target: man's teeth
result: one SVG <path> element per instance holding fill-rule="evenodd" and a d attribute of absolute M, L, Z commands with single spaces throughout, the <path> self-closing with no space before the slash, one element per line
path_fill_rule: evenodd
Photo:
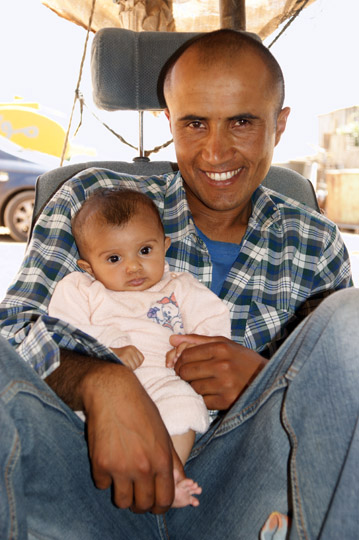
<path fill-rule="evenodd" d="M 211 179 L 217 181 L 223 181 L 228 180 L 238 173 L 241 169 L 242 168 L 240 168 L 233 171 L 229 171 L 220 173 L 206 172 L 207 176 Z"/>

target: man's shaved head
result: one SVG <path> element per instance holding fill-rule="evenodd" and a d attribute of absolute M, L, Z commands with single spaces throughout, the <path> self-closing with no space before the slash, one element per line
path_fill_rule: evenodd
<path fill-rule="evenodd" d="M 210 67 L 217 64 L 231 63 L 235 56 L 239 57 L 249 52 L 257 54 L 267 68 L 270 75 L 271 87 L 273 83 L 273 91 L 277 91 L 278 95 L 278 102 L 277 113 L 282 109 L 284 101 L 284 80 L 282 71 L 277 61 L 268 49 L 259 40 L 246 33 L 229 29 L 223 29 L 212 32 L 201 34 L 185 43 L 169 60 L 162 71 L 161 78 L 163 82 L 163 95 L 167 104 L 166 97 L 171 90 L 172 74 L 173 69 L 178 60 L 189 54 L 196 54 L 199 64 Z"/>

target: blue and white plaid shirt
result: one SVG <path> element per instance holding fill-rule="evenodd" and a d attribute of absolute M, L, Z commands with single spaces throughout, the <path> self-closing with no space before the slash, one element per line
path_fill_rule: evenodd
<path fill-rule="evenodd" d="M 47 315 L 47 309 L 51 295 L 58 280 L 77 268 L 78 254 L 71 231 L 71 219 L 91 191 L 100 187 L 126 187 L 140 190 L 152 198 L 159 209 L 167 235 L 171 237 L 171 246 L 167 254 L 167 261 L 173 270 L 190 272 L 207 286 L 211 285 L 212 267 L 209 253 L 203 241 L 198 237 L 187 201 L 180 173 L 171 173 L 161 176 L 135 177 L 101 169 L 88 169 L 64 184 L 49 202 L 38 220 L 22 266 L 4 301 L 0 306 L 0 331 L 17 349 L 22 356 L 41 376 L 47 377 L 60 363 L 59 348 L 65 348 L 115 361 L 115 355 L 103 345 L 70 325 Z M 235 341 L 269 356 L 273 353 L 294 326 L 316 307 L 323 298 L 335 290 L 352 285 L 348 254 L 336 226 L 323 216 L 294 201 L 260 186 L 252 197 L 252 212 L 239 254 L 223 285 L 220 296 L 230 309 L 232 322 L 232 337 Z"/>

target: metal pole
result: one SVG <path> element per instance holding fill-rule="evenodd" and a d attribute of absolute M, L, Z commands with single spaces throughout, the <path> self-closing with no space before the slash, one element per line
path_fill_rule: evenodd
<path fill-rule="evenodd" d="M 132 160 L 135 162 L 145 162 L 150 161 L 148 157 L 145 156 L 145 153 L 143 143 L 143 134 L 144 130 L 143 125 L 143 118 L 144 112 L 143 110 L 139 110 L 139 145 L 138 147 L 139 155 Z"/>
<path fill-rule="evenodd" d="M 246 30 L 245 0 L 219 0 L 220 24 L 220 28 L 230 28 L 236 30 Z"/>
<path fill-rule="evenodd" d="M 139 114 L 139 156 L 141 159 L 144 155 L 143 138 L 143 115 L 144 111 L 140 109 Z"/>

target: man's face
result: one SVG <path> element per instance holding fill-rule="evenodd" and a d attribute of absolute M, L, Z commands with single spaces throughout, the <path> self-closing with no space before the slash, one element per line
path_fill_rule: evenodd
<path fill-rule="evenodd" d="M 84 255 L 87 260 L 79 260 L 78 265 L 98 280 L 102 282 L 107 289 L 118 291 L 141 291 L 149 288 L 160 280 L 164 272 L 165 254 L 170 242 L 169 238 L 165 238 L 156 218 L 144 212 L 144 214 L 134 216 L 128 223 L 121 227 L 91 224 L 86 232 L 91 240 L 91 246 Z"/>
<path fill-rule="evenodd" d="M 266 175 L 271 163 L 273 151 L 285 127 L 289 109 L 283 109 L 277 116 L 278 104 L 278 93 L 263 62 L 255 53 L 247 51 L 242 56 L 209 65 L 200 62 L 196 52 L 187 50 L 173 67 L 170 85 L 166 92 L 167 109 L 166 114 L 169 120 L 175 146 L 178 164 L 186 185 L 188 199 L 192 213 L 210 215 L 219 211 L 249 217 L 251 196 Z"/>

